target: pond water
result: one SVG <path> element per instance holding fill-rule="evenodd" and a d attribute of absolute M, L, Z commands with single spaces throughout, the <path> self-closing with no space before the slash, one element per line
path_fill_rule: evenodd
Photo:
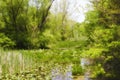
<path fill-rule="evenodd" d="M 86 65 L 87 66 L 90 66 L 88 65 L 92 64 L 92 60 L 87 58 L 82 58 L 81 57 L 80 64 L 84 70 L 85 68 L 86 70 L 86 72 L 84 74 L 84 80 L 93 80 L 91 79 L 90 78 L 90 73 L 89 69 L 86 69 Z"/>
<path fill-rule="evenodd" d="M 72 66 L 67 66 L 69 67 L 65 68 L 65 70 L 61 68 L 63 67 L 56 68 L 52 70 L 52 80 L 73 80 L 72 77 Z"/>
<path fill-rule="evenodd" d="M 81 58 L 80 63 L 80 64 L 82 67 L 84 69 L 86 65 L 90 65 L 91 64 L 91 60 L 87 58 Z"/>
<path fill-rule="evenodd" d="M 64 71 L 63 67 L 58 67 L 53 69 L 52 72 L 52 80 L 73 80 L 72 75 L 72 66 L 71 65 L 67 67 L 67 69 L 66 67 Z M 91 63 L 91 61 L 89 59 L 83 58 L 80 60 L 80 64 L 82 67 L 84 69 L 86 65 L 90 65 Z M 85 72 L 84 76 L 84 80 L 93 80 L 91 79 L 90 78 L 90 74 L 87 70 L 87 72 Z"/>

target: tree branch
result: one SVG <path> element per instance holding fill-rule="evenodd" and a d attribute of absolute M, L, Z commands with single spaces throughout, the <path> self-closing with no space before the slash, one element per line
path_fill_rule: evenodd
<path fill-rule="evenodd" d="M 50 4 L 46 10 L 46 11 L 45 15 L 44 12 L 42 16 L 42 20 L 39 24 L 38 27 L 40 30 L 41 32 L 43 28 L 43 27 L 46 22 L 47 17 L 49 13 L 49 11 L 52 5 L 55 0 L 52 0 Z"/>

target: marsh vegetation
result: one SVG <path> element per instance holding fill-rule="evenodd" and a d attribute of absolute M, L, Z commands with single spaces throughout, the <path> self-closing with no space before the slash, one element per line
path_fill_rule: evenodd
<path fill-rule="evenodd" d="M 72 0 L 59 0 L 56 2 L 54 2 L 58 0 L 0 0 L 0 79 L 3 80 L 61 80 L 65 80 L 69 79 L 69 80 L 73 79 L 77 76 L 86 76 L 85 79 L 104 80 L 120 80 L 119 75 L 120 77 L 120 0 L 90 0 L 90 5 L 86 8 L 92 8 L 87 12 L 85 14 L 85 20 L 80 23 L 70 18 L 70 16 L 75 15 L 74 10 L 79 10 L 80 6 L 71 2 Z M 72 9 L 72 13 L 68 12 Z M 78 0 L 73 0 L 74 2 Z M 70 6 L 75 6 L 71 8 Z"/>

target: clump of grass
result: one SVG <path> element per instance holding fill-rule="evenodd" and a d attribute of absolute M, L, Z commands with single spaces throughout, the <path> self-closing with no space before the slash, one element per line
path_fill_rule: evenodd
<path fill-rule="evenodd" d="M 32 58 L 31 60 L 28 56 L 28 59 L 25 58 L 22 53 L 21 53 L 14 51 L 16 52 L 11 51 L 7 52 L 9 51 L 0 51 L 0 74 L 13 74 L 14 73 L 24 71 L 27 67 L 28 69 L 31 63 L 32 63 Z"/>

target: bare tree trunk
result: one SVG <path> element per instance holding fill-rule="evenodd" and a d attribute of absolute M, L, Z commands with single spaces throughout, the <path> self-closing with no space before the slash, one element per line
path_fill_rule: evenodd
<path fill-rule="evenodd" d="M 46 22 L 47 16 L 48 18 L 49 11 L 52 5 L 55 0 L 52 0 L 50 4 L 46 10 L 45 15 L 44 12 L 42 16 L 42 20 L 39 24 L 38 27 L 40 30 L 41 32 L 43 29 L 43 27 Z"/>

